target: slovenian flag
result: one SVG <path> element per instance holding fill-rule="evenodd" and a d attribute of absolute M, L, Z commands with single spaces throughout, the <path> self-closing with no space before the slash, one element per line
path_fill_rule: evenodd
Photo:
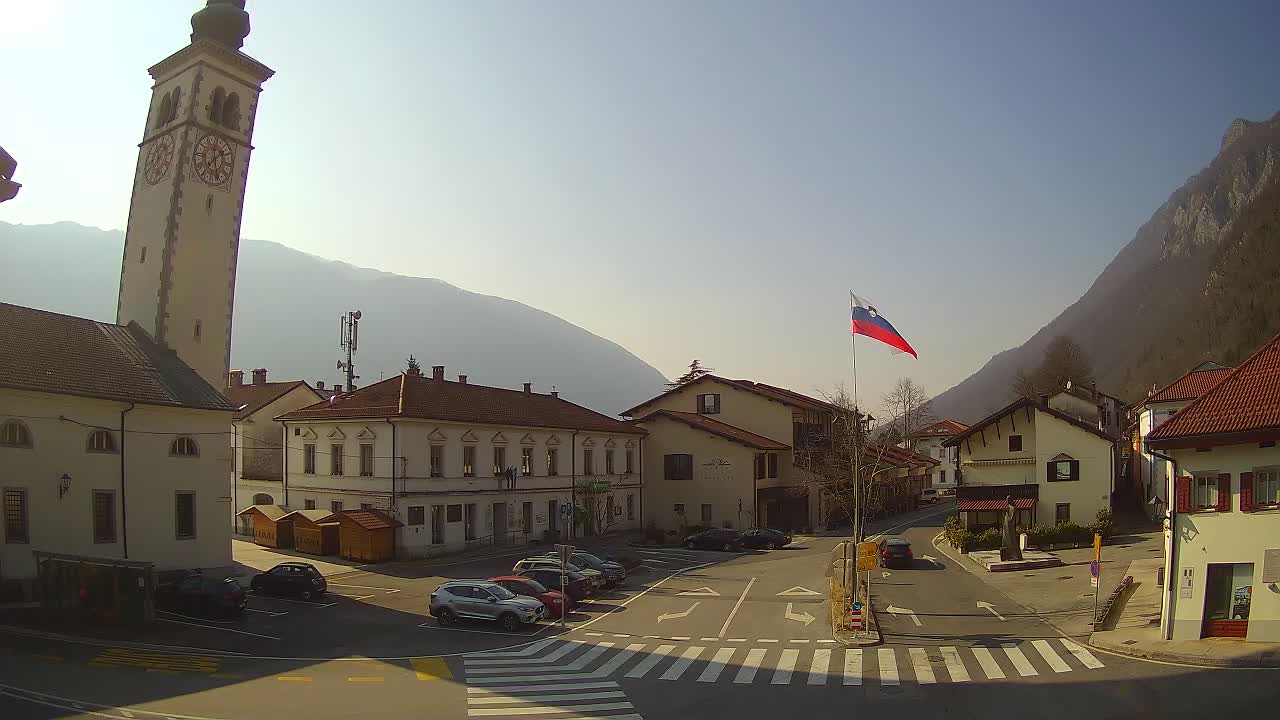
<path fill-rule="evenodd" d="M 902 352 L 909 353 L 914 357 L 918 357 L 915 351 L 900 333 L 866 300 L 855 295 L 851 291 L 851 334 L 856 335 L 864 335 L 880 341 Z"/>

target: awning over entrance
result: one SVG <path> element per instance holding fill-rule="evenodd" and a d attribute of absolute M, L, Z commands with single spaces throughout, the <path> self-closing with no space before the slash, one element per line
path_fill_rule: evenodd
<path fill-rule="evenodd" d="M 992 500 L 965 500 L 957 502 L 957 511 L 1005 511 L 1008 507 L 1008 501 L 1004 499 Z M 1013 498 L 1014 508 L 1022 510 L 1035 508 L 1036 500 L 1031 498 Z"/>

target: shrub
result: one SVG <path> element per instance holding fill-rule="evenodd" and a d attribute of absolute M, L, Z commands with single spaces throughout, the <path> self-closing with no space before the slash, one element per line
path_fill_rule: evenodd
<path fill-rule="evenodd" d="M 973 539 L 970 550 L 991 550 L 1000 548 L 1003 542 L 1002 532 L 995 528 L 988 528 L 980 534 L 977 534 Z"/>

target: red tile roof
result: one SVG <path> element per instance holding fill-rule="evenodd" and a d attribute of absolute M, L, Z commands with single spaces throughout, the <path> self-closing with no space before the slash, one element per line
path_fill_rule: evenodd
<path fill-rule="evenodd" d="M 333 522 L 349 522 L 357 525 L 366 530 L 372 530 L 402 527 L 403 523 L 392 518 L 379 510 L 345 510 L 334 513 L 315 521 L 316 525 Z"/>
<path fill-rule="evenodd" d="M 788 445 L 708 417 L 703 415 L 667 410 L 658 410 L 636 420 L 641 423 L 656 417 L 665 417 L 685 424 L 696 429 L 703 430 L 737 443 L 761 450 L 783 450 L 790 449 Z"/>
<path fill-rule="evenodd" d="M 958 501 L 956 511 L 1005 511 L 1008 507 L 1008 499 L 995 499 L 993 500 L 964 500 Z M 1016 509 L 1033 509 L 1037 500 L 1030 498 L 1014 498 L 1013 503 Z"/>
<path fill-rule="evenodd" d="M 1252 356 L 1223 378 L 1216 385 L 1160 426 L 1147 437 L 1158 448 L 1176 446 L 1176 439 L 1195 438 L 1264 431 L 1280 433 L 1280 334 L 1265 344 Z"/>
<path fill-rule="evenodd" d="M 321 420 L 363 418 L 417 418 L 451 422 L 547 428 L 633 434 L 645 434 L 633 424 L 617 420 L 549 394 L 533 393 L 444 380 L 434 380 L 426 376 L 403 374 L 279 416 L 280 420 Z"/>
<path fill-rule="evenodd" d="M 304 381 L 283 381 L 255 384 L 229 385 L 223 393 L 230 402 L 237 407 L 245 406 L 234 414 L 234 419 L 239 420 L 250 416 L 299 386 L 304 386 L 311 389 L 309 384 Z M 323 399 L 319 394 L 312 390 L 316 401 Z"/>
<path fill-rule="evenodd" d="M 917 431 L 913 436 L 918 438 L 925 437 L 950 437 L 968 430 L 970 426 L 952 419 L 944 419 Z"/>
<path fill-rule="evenodd" d="M 634 415 L 636 411 L 689 386 L 703 382 L 715 382 L 739 389 L 797 408 L 823 412 L 840 410 L 835 405 L 791 390 L 748 380 L 734 380 L 708 374 L 683 385 L 672 388 L 634 407 L 620 413 L 618 415 L 629 417 Z"/>
<path fill-rule="evenodd" d="M 869 448 L 866 452 L 872 457 L 876 457 L 895 466 L 902 467 L 916 467 L 922 465 L 939 465 L 940 461 L 917 452 L 891 445 L 883 445 Z"/>
<path fill-rule="evenodd" d="M 1146 399 L 1144 403 L 1169 402 L 1191 400 L 1198 398 L 1214 388 L 1234 370 L 1230 368 L 1203 370 L 1192 370 Z"/>
<path fill-rule="evenodd" d="M 231 411 L 235 407 L 171 350 L 159 344 L 136 323 L 122 326 L 0 302 L 0 387 L 156 405 Z"/>

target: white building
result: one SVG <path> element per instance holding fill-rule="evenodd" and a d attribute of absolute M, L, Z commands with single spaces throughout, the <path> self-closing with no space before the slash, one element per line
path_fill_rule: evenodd
<path fill-rule="evenodd" d="M 969 425 L 950 419 L 945 419 L 921 429 L 913 435 L 915 452 L 936 460 L 940 464 L 927 474 L 927 487 L 940 488 L 955 488 L 957 484 L 957 460 L 959 456 L 959 447 L 947 447 L 945 441 L 968 429 Z"/>
<path fill-rule="evenodd" d="M 1149 434 L 1146 447 L 1172 464 L 1174 481 L 1170 494 L 1174 499 L 1165 521 L 1166 578 L 1161 627 L 1163 639 L 1192 640 L 1204 637 L 1236 637 L 1251 641 L 1280 642 L 1280 448 L 1280 339 L 1279 335 Z"/>
<path fill-rule="evenodd" d="M 455 381 L 445 380 L 443 366 L 435 366 L 430 378 L 412 371 L 278 417 L 286 432 L 285 480 L 278 503 L 294 509 L 380 509 L 405 524 L 397 530 L 397 556 L 420 557 L 478 545 L 542 542 L 555 537 L 642 527 L 642 429 L 563 400 L 555 393 L 534 393 L 528 383 L 522 391 L 470 384 L 464 374 Z M 578 513 L 576 529 L 570 519 L 574 507 Z"/>
<path fill-rule="evenodd" d="M 1169 500 L 1168 489 L 1172 484 L 1171 463 L 1152 454 L 1146 447 L 1146 440 L 1154 430 L 1192 402 L 1210 390 L 1231 373 L 1232 369 L 1213 362 L 1205 362 L 1188 372 L 1160 390 L 1154 392 L 1140 405 L 1137 430 L 1139 435 L 1138 454 L 1135 473 L 1142 487 L 1144 503 L 1153 516 L 1157 511 L 1156 506 L 1149 501 L 1155 499 L 1167 507 Z"/>
<path fill-rule="evenodd" d="M 243 370 L 232 370 L 224 394 L 236 409 L 232 425 L 230 488 L 232 520 L 241 534 L 252 534 L 248 518 L 238 517 L 238 513 L 250 505 L 278 505 L 283 497 L 283 449 L 285 442 L 283 426 L 275 420 L 276 416 L 317 403 L 325 398 L 305 381 L 268 382 L 266 368 L 252 370 L 252 381 L 245 384 Z"/>

